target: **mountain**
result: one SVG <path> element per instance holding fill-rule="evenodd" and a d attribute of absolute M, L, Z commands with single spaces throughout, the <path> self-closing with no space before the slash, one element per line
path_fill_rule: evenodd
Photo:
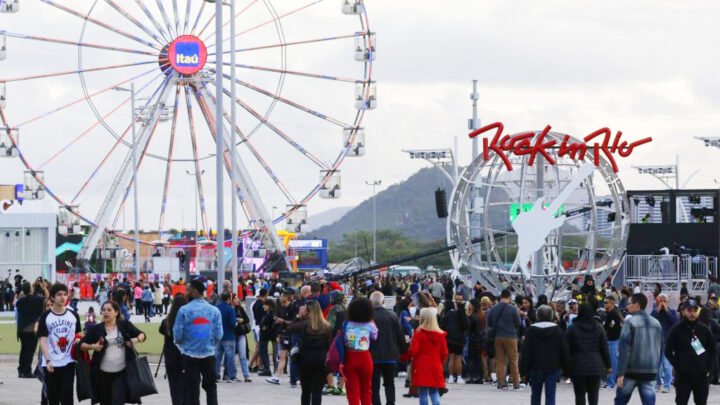
<path fill-rule="evenodd" d="M 354 208 L 352 207 L 336 207 L 319 213 L 308 217 L 307 226 L 308 231 L 311 232 L 314 230 L 331 224 L 343 217 L 348 212 Z"/>
<path fill-rule="evenodd" d="M 448 178 L 437 167 L 421 169 L 406 180 L 393 185 L 377 194 L 377 230 L 384 229 L 401 232 L 412 239 L 425 242 L 434 241 L 445 238 L 446 232 L 445 228 L 446 220 L 437 217 L 434 192 L 438 188 L 445 188 L 448 199 L 452 189 L 452 185 Z M 319 227 L 308 234 L 335 242 L 342 240 L 343 234 L 350 233 L 360 230 L 372 231 L 373 217 L 373 203 L 372 197 L 345 213 L 338 221 Z"/>

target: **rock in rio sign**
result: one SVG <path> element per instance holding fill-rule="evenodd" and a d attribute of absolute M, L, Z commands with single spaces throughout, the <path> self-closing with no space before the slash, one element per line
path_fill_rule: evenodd
<path fill-rule="evenodd" d="M 512 135 L 502 134 L 504 127 L 503 123 L 497 122 L 475 130 L 468 135 L 471 139 L 485 132 L 496 129 L 493 139 L 483 138 L 483 157 L 486 162 L 491 151 L 497 153 L 504 163 L 508 171 L 513 170 L 512 164 L 505 153 L 512 153 L 519 156 L 524 155 L 529 155 L 528 164 L 532 165 L 538 153 L 544 156 L 548 163 L 555 164 L 553 157 L 546 150 L 550 148 L 558 148 L 557 157 L 567 156 L 573 159 L 583 160 L 588 150 L 592 148 L 594 166 L 600 165 L 600 154 L 604 155 L 612 166 L 614 172 L 618 172 L 618 168 L 614 154 L 624 157 L 630 156 L 634 148 L 652 141 L 650 136 L 631 143 L 622 140 L 622 132 L 618 131 L 613 138 L 610 128 L 606 127 L 596 130 L 583 138 L 584 143 L 571 141 L 570 135 L 566 135 L 560 144 L 554 139 L 546 140 L 545 138 L 551 129 L 550 124 L 546 126 L 533 143 L 532 140 L 535 136 L 535 132 L 531 131 Z"/>
<path fill-rule="evenodd" d="M 204 66 L 207 60 L 207 50 L 203 42 L 197 37 L 190 35 L 185 35 L 177 38 L 171 43 L 168 49 L 168 58 L 171 65 L 177 72 L 186 75 L 191 75 L 200 71 Z"/>

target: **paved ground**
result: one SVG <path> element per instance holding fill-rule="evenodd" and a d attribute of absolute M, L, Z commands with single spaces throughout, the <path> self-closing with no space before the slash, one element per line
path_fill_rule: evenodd
<path fill-rule="evenodd" d="M 285 378 L 282 385 L 276 386 L 266 383 L 264 379 L 253 376 L 253 383 L 223 383 L 219 385 L 219 404 L 299 404 L 300 389 L 291 389 Z M 16 379 L 16 357 L 3 355 L 0 359 L 0 380 L 3 384 L 0 388 L 0 405 L 11 405 L 39 404 L 40 395 L 40 382 L 32 379 Z M 441 399 L 444 404 L 471 404 L 494 403 L 485 401 L 502 401 L 503 405 L 528 404 L 530 395 L 529 389 L 519 392 L 497 391 L 493 385 L 449 385 L 450 392 Z M 142 400 L 145 405 L 170 405 L 167 381 L 163 379 L 163 369 L 161 368 L 156 383 L 160 393 Z M 558 388 L 558 404 L 573 404 L 574 400 L 571 385 L 561 384 Z M 405 391 L 401 388 L 404 381 L 397 379 L 396 384 L 398 391 L 397 405 L 417 405 L 417 399 L 403 399 L 399 394 Z M 615 391 L 601 389 L 600 404 L 611 404 Z M 336 405 L 348 404 L 344 397 L 333 397 L 327 396 L 323 398 L 323 404 Z M 674 404 L 674 393 L 666 394 L 659 394 L 657 405 Z M 710 395 L 709 404 L 720 404 L 720 388 L 712 386 Z M 636 393 L 630 404 L 641 404 Z M 151 363 L 156 360 L 151 358 Z"/>

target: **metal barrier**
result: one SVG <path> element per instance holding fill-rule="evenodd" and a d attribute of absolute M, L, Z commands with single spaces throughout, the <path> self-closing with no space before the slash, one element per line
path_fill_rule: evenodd
<path fill-rule="evenodd" d="M 633 284 L 638 282 L 643 290 L 651 290 L 658 284 L 665 290 L 679 290 L 683 283 L 686 283 L 687 288 L 691 291 L 699 292 L 707 289 L 709 277 L 717 275 L 718 269 L 718 257 L 663 255 L 627 255 L 621 266 L 626 282 Z"/>

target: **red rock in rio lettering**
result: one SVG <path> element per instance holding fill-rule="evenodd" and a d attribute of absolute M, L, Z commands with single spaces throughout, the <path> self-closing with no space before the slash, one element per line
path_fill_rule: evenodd
<path fill-rule="evenodd" d="M 651 142 L 653 138 L 647 137 L 631 143 L 622 140 L 622 132 L 618 131 L 613 138 L 611 130 L 606 127 L 593 132 L 583 138 L 584 143 L 571 141 L 570 135 L 566 135 L 561 143 L 557 146 L 557 141 L 553 139 L 547 140 L 545 139 L 552 126 L 548 125 L 539 133 L 533 144 L 534 131 L 520 133 L 513 135 L 502 134 L 504 127 L 502 123 L 496 122 L 473 131 L 468 135 L 471 139 L 483 133 L 495 129 L 495 134 L 491 140 L 483 137 L 483 157 L 487 162 L 490 152 L 496 153 L 504 163 L 508 171 L 514 170 L 506 152 L 520 156 L 529 155 L 528 163 L 531 167 L 539 153 L 552 165 L 556 163 L 554 158 L 549 154 L 547 150 L 554 147 L 558 148 L 557 157 L 567 156 L 572 159 L 584 160 L 587 150 L 592 148 L 593 161 L 596 166 L 600 164 L 600 158 L 601 152 L 612 166 L 614 172 L 618 172 L 618 168 L 614 154 L 616 153 L 621 157 L 627 157 L 631 155 L 635 147 Z M 596 139 L 590 146 L 589 142 Z"/>

